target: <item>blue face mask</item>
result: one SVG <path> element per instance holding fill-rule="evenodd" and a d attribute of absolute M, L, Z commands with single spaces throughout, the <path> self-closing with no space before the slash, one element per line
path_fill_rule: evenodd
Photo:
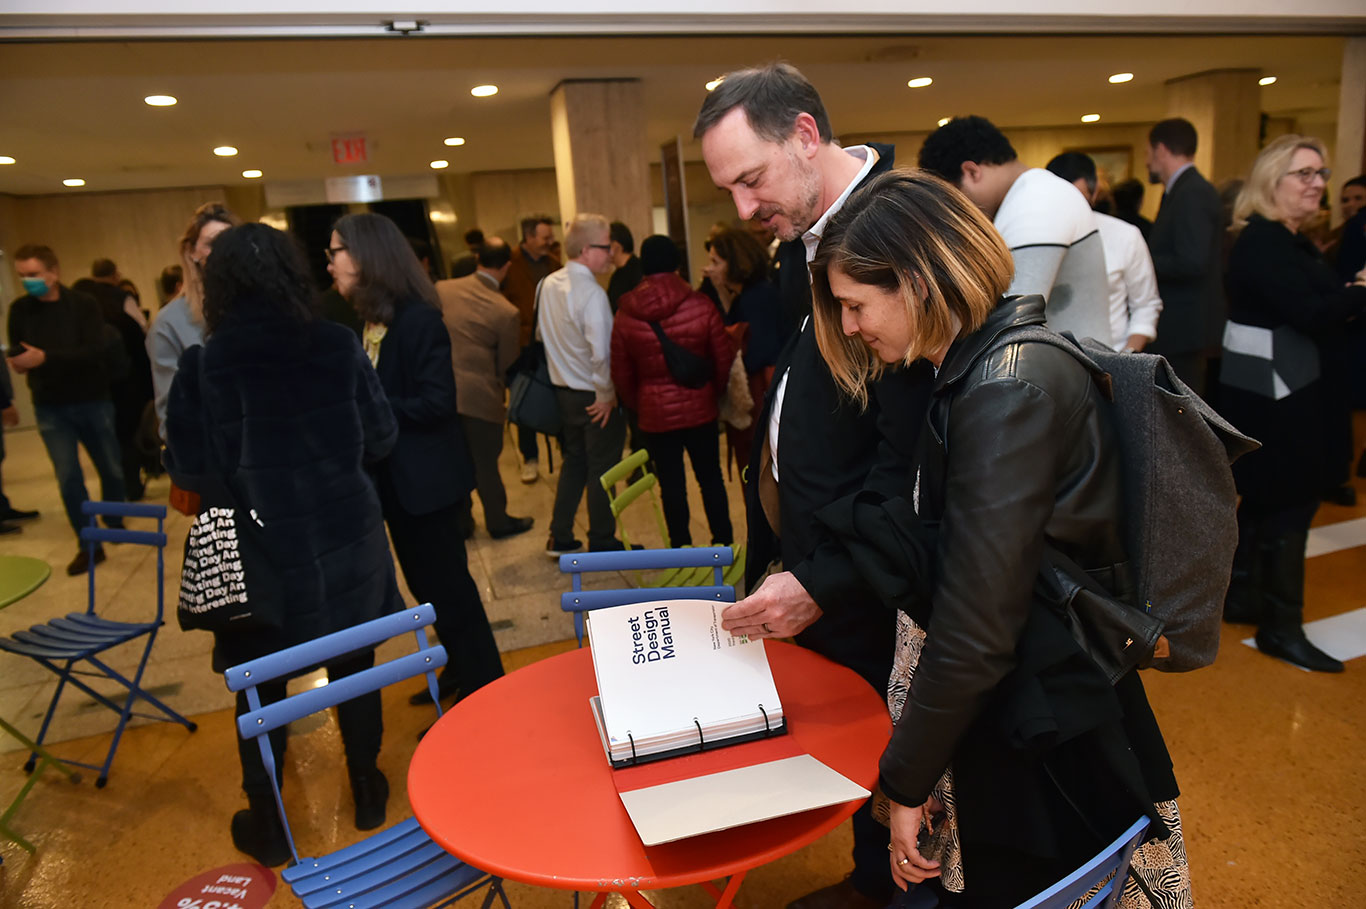
<path fill-rule="evenodd" d="M 23 287 L 27 293 L 35 297 L 40 297 L 48 292 L 48 286 L 46 281 L 41 278 L 27 277 L 22 278 Z"/>

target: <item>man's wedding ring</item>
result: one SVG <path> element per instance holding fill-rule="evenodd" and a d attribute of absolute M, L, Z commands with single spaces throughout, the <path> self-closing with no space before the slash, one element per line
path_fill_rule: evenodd
<path fill-rule="evenodd" d="M 768 623 L 764 622 L 761 627 L 765 633 L 772 633 Z"/>

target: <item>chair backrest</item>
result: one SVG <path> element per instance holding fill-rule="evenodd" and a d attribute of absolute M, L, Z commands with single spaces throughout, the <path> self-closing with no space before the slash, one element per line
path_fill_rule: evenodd
<path fill-rule="evenodd" d="M 80 508 L 89 519 L 89 526 L 80 530 L 80 541 L 87 546 L 88 605 L 87 614 L 95 614 L 95 547 L 103 542 L 126 544 L 150 545 L 157 547 L 157 573 L 156 622 L 160 624 L 163 617 L 164 591 L 164 549 L 167 543 L 163 525 L 167 513 L 166 506 L 121 502 L 85 501 Z M 97 523 L 97 516 L 135 517 L 156 518 L 157 528 L 156 532 L 100 528 Z"/>
<path fill-rule="evenodd" d="M 440 716 L 436 671 L 448 661 L 444 646 L 428 644 L 424 628 L 434 623 L 434 608 L 427 603 L 326 635 L 227 669 L 224 674 L 228 690 L 245 692 L 249 709 L 236 720 L 242 739 L 256 739 L 275 794 L 277 807 L 294 859 L 299 860 L 278 786 L 274 756 L 266 733 L 301 718 L 380 688 L 426 673 L 430 693 Z M 350 653 L 371 648 L 407 632 L 414 633 L 418 650 L 314 688 L 310 688 L 267 705 L 261 704 L 257 686 L 268 681 L 287 678 Z"/>
<path fill-rule="evenodd" d="M 621 515 L 631 505 L 648 494 L 665 550 L 672 545 L 668 534 L 667 525 L 656 493 L 657 477 L 648 471 L 649 455 L 647 450 L 640 448 L 601 475 L 599 481 L 605 492 L 623 544 L 630 549 L 631 543 Z M 617 484 L 626 480 L 629 484 L 618 496 L 616 492 Z M 639 469 L 640 477 L 633 482 L 629 482 L 629 477 Z"/>
<path fill-rule="evenodd" d="M 1141 817 L 1097 855 L 1056 884 L 1016 907 L 1016 909 L 1065 909 L 1084 896 L 1091 895 L 1080 905 L 1098 908 L 1116 906 L 1122 894 L 1134 851 L 1149 826 L 1148 817 Z"/>
<path fill-rule="evenodd" d="M 733 553 L 729 546 L 653 550 L 636 550 L 562 555 L 559 560 L 560 571 L 571 576 L 571 590 L 561 595 L 561 609 L 573 614 L 576 636 L 581 647 L 583 642 L 583 612 L 610 606 L 683 598 L 713 599 L 720 602 L 735 602 L 735 587 L 724 583 L 723 571 L 733 561 Z M 643 571 L 675 568 L 696 568 L 711 569 L 713 584 L 703 586 L 690 586 L 583 590 L 582 581 L 584 573 L 604 572 Z"/>

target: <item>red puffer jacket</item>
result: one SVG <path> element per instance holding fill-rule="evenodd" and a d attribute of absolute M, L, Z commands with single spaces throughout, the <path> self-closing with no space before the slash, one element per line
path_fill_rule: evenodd
<path fill-rule="evenodd" d="M 698 426 L 718 419 L 717 399 L 724 392 L 736 350 L 726 333 L 720 313 L 710 299 L 692 289 L 676 272 L 647 275 L 637 287 L 621 297 L 611 339 L 611 375 L 622 404 L 637 412 L 641 431 L 665 432 Z M 699 390 L 681 386 L 668 371 L 660 343 L 649 322 L 657 320 L 670 340 L 695 354 L 709 358 L 713 367 L 713 382 Z"/>

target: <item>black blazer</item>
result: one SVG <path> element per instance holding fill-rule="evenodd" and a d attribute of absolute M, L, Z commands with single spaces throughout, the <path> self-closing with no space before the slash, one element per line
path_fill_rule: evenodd
<path fill-rule="evenodd" d="M 403 511 L 413 515 L 428 514 L 462 502 L 474 486 L 474 470 L 458 415 L 455 380 L 451 364 L 450 340 L 439 309 L 421 299 L 401 302 L 382 342 L 376 370 L 398 423 L 398 440 L 390 456 L 378 465 L 378 478 L 386 500 L 392 497 Z"/>
<path fill-rule="evenodd" d="M 1222 277 L 1222 205 L 1217 189 L 1192 166 L 1180 175 L 1164 198 L 1148 239 L 1163 306 L 1156 339 L 1148 351 L 1165 355 L 1197 352 L 1220 345 L 1226 315 Z"/>

